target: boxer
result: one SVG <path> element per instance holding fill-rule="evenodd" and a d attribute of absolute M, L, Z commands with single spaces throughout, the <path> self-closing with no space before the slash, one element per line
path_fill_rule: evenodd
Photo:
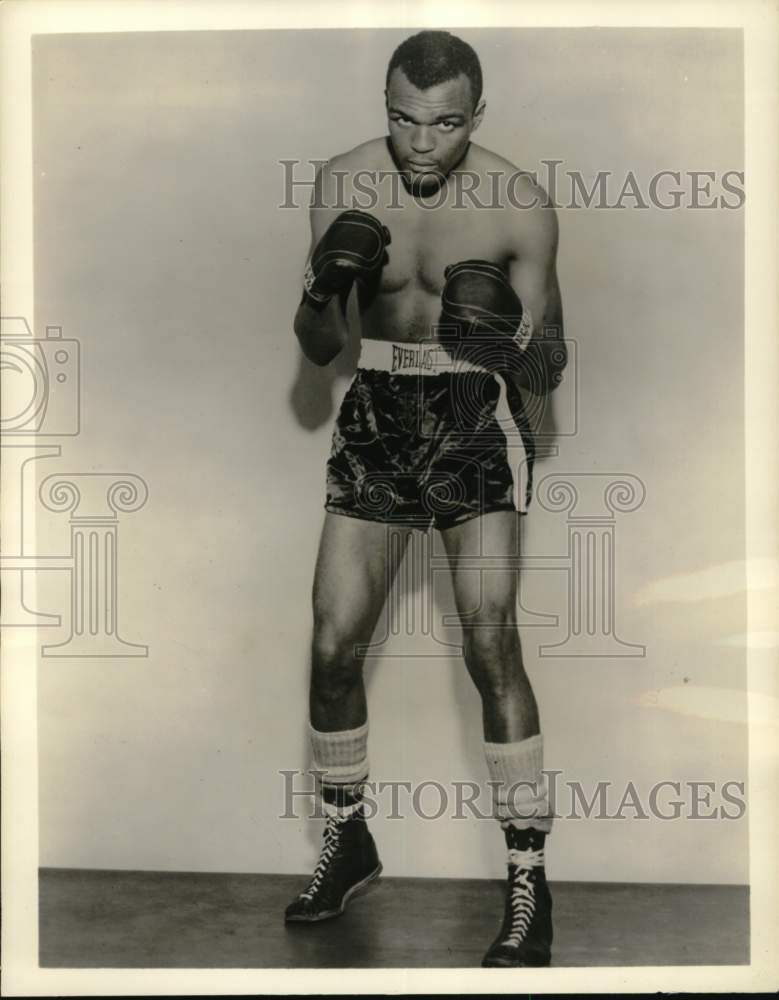
<path fill-rule="evenodd" d="M 559 382 L 566 360 L 560 292 L 556 275 L 557 219 L 542 190 L 509 161 L 471 141 L 485 114 L 480 61 L 470 45 L 446 31 L 422 31 L 400 44 L 388 64 L 385 94 L 389 133 L 332 158 L 318 173 L 310 214 L 312 239 L 294 329 L 305 356 L 326 366 L 348 343 L 347 303 L 354 299 L 362 340 L 360 363 L 337 416 L 326 478 L 325 520 L 315 568 L 309 726 L 315 769 L 322 772 L 321 793 L 327 821 L 319 860 L 307 887 L 287 906 L 285 921 L 309 923 L 335 917 L 381 874 L 378 852 L 366 822 L 360 788 L 368 775 L 368 717 L 359 646 L 369 643 L 390 586 L 387 525 L 399 528 L 406 543 L 410 530 L 439 530 L 450 562 L 455 599 L 462 626 L 465 665 L 481 697 L 486 770 L 491 780 L 494 813 L 506 836 L 508 877 L 502 926 L 482 962 L 484 966 L 549 965 L 552 939 L 551 900 L 544 869 L 545 838 L 552 826 L 537 705 L 524 666 L 516 621 L 517 575 L 510 569 L 477 575 L 460 566 L 459 555 L 486 550 L 511 556 L 517 551 L 518 520 L 532 497 L 533 441 L 519 390 L 547 393 Z M 502 408 L 511 415 L 526 454 L 526 478 L 523 489 L 507 456 L 506 424 L 498 419 Z M 351 179 L 364 174 L 400 177 L 392 198 L 378 198 L 366 209 L 362 190 Z M 461 196 L 465 179 L 497 194 L 500 208 L 485 209 Z"/>

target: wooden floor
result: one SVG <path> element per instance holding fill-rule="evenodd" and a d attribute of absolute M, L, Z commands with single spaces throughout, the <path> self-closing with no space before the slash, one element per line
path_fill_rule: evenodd
<path fill-rule="evenodd" d="M 315 925 L 283 925 L 283 907 L 307 880 L 298 876 L 254 874 L 209 874 L 43 869 L 40 876 L 40 965 L 46 967 L 290 968 L 333 967 L 477 967 L 500 925 L 504 883 L 480 880 L 384 878 L 367 894 L 354 900 L 342 917 Z M 554 966 L 717 965 L 747 964 L 749 959 L 749 887 L 596 883 L 553 883 L 555 937 Z"/>

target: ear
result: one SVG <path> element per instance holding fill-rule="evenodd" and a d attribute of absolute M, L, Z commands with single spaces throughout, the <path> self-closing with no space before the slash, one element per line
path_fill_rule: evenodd
<path fill-rule="evenodd" d="M 475 131 L 481 123 L 486 109 L 486 103 L 484 99 L 480 99 L 474 110 L 472 118 L 472 131 Z"/>
<path fill-rule="evenodd" d="M 384 93 L 385 101 L 385 109 L 388 108 L 388 91 L 385 87 Z"/>

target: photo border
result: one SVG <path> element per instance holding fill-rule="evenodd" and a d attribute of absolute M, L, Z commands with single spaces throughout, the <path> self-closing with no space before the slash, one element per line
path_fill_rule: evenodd
<path fill-rule="evenodd" d="M 754 0 L 726 3 L 665 2 L 419 3 L 412 8 L 387 2 L 187 2 L 29 2 L 10 0 L 0 7 L 2 87 L 0 270 L 4 315 L 33 317 L 31 36 L 42 33 L 243 30 L 305 28 L 540 27 L 742 27 L 745 47 L 746 279 L 745 293 L 746 489 L 748 589 L 756 584 L 752 561 L 776 556 L 779 549 L 777 454 L 779 348 L 776 285 L 779 157 L 777 153 L 779 12 L 775 4 Z M 39 969 L 38 964 L 38 836 L 36 674 L 37 643 L 33 628 L 2 636 L 2 783 L 5 807 L 2 816 L 2 995 L 124 995 L 311 993 L 502 993 L 775 990 L 779 984 L 779 904 L 775 878 L 779 837 L 777 798 L 777 747 L 749 728 L 751 965 L 732 967 L 692 966 L 499 970 L 457 969 L 255 969 Z M 776 650 L 752 648 L 748 651 L 748 690 L 778 696 Z M 4 475 L 2 504 L 15 502 Z M 748 592 L 748 623 L 755 621 L 755 603 Z"/>

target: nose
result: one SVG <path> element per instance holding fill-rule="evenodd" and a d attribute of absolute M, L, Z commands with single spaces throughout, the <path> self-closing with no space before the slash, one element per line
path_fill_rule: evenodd
<path fill-rule="evenodd" d="M 428 126 L 424 125 L 419 125 L 414 128 L 411 140 L 412 149 L 417 153 L 424 154 L 431 152 L 435 147 L 435 140 L 432 129 Z"/>

